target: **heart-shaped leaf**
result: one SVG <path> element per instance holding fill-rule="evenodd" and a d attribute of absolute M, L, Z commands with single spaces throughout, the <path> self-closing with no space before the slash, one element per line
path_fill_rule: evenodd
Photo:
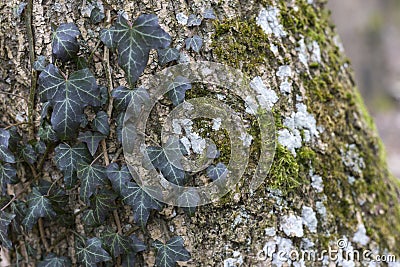
<path fill-rule="evenodd" d="M 186 49 L 188 50 L 191 49 L 196 52 L 198 53 L 202 47 L 203 41 L 201 37 L 197 35 L 192 36 L 194 37 L 190 37 L 185 40 Z"/>
<path fill-rule="evenodd" d="M 107 136 L 108 135 L 110 130 L 110 126 L 108 120 L 109 119 L 107 113 L 103 111 L 99 111 L 96 115 L 95 119 L 93 121 L 93 129 L 101 133 L 102 134 Z"/>
<path fill-rule="evenodd" d="M 167 48 L 163 49 L 159 49 L 157 50 L 158 54 L 158 61 L 161 66 L 163 66 L 170 62 L 178 60 L 180 56 L 179 50 L 175 48 Z"/>
<path fill-rule="evenodd" d="M 91 164 L 80 162 L 78 164 L 77 177 L 81 180 L 80 195 L 81 199 L 86 203 L 89 203 L 89 198 L 95 191 L 97 187 L 105 184 L 107 179 L 105 167 L 95 164 Z"/>
<path fill-rule="evenodd" d="M 168 95 L 174 106 L 176 106 L 180 104 L 184 101 L 185 97 L 186 91 L 192 88 L 192 86 L 190 82 L 187 78 L 181 76 L 177 76 L 175 80 L 168 86 Z"/>
<path fill-rule="evenodd" d="M 39 262 L 37 266 L 40 267 L 68 267 L 72 266 L 71 260 L 67 257 L 63 256 L 59 257 L 56 255 L 52 253 L 51 253 L 45 257 L 44 260 Z"/>
<path fill-rule="evenodd" d="M 160 241 L 156 240 L 152 245 L 157 249 L 156 262 L 156 266 L 161 267 L 175 267 L 177 261 L 188 261 L 190 258 L 190 254 L 184 247 L 184 240 L 179 236 L 175 236 L 170 239 L 165 245 Z"/>
<path fill-rule="evenodd" d="M 6 192 L 7 188 L 7 184 L 13 184 L 19 181 L 18 180 L 16 177 L 17 172 L 15 168 L 10 164 L 8 163 L 4 163 L 6 164 L 0 164 L 0 181 L 1 195 L 4 195 Z"/>
<path fill-rule="evenodd" d="M 162 48 L 169 46 L 171 39 L 170 35 L 161 28 L 158 23 L 158 19 L 156 15 L 142 14 L 132 23 L 127 20 L 120 14 L 118 17 L 116 22 L 112 28 L 102 32 L 101 39 L 106 45 L 112 47 L 116 46 L 118 51 L 118 62 L 127 75 L 126 79 L 131 86 L 139 77 L 143 72 L 147 64 L 150 50 Z"/>
<path fill-rule="evenodd" d="M 28 231 L 32 229 L 32 228 L 39 218 L 44 217 L 51 218 L 57 215 L 53 210 L 49 199 L 45 195 L 40 192 L 38 188 L 34 187 L 28 197 L 28 211 L 22 223 Z"/>
<path fill-rule="evenodd" d="M 79 45 L 77 40 L 77 36 L 79 36 L 80 32 L 77 26 L 73 23 L 64 23 L 59 26 L 53 34 L 52 39 L 52 52 L 57 58 L 63 60 L 61 61 L 66 61 L 76 56 L 79 49 Z"/>
<path fill-rule="evenodd" d="M 9 249 L 12 249 L 12 242 L 9 240 L 8 235 L 8 229 L 10 224 L 15 217 L 17 215 L 1 211 L 0 212 L 0 239 L 1 245 Z"/>
<path fill-rule="evenodd" d="M 99 238 L 94 237 L 83 242 L 79 240 L 76 244 L 76 254 L 78 262 L 80 262 L 83 266 L 88 267 L 92 267 L 97 266 L 96 264 L 104 261 L 108 261 L 112 259 L 111 258 L 109 254 L 102 248 L 102 244 Z"/>
<path fill-rule="evenodd" d="M 106 136 L 98 132 L 97 132 L 85 131 L 87 132 L 83 132 L 79 133 L 78 140 L 79 140 L 87 144 L 88 149 L 91 155 L 93 156 L 96 152 L 100 142 L 104 139 L 105 139 Z"/>

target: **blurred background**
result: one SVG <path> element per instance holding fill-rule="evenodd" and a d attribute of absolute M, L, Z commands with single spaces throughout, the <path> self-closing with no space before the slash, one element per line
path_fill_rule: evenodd
<path fill-rule="evenodd" d="M 381 136 L 386 147 L 389 167 L 394 175 L 400 178 L 400 0 L 328 0 L 328 5 L 332 12 L 332 17 L 347 54 L 351 61 L 357 83 L 368 109 L 374 118 Z"/>

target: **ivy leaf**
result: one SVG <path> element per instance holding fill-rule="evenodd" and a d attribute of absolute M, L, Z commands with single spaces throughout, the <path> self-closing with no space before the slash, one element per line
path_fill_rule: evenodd
<path fill-rule="evenodd" d="M 55 149 L 55 161 L 58 168 L 63 172 L 64 176 L 64 180 L 67 186 L 67 188 L 71 188 L 75 183 L 76 179 L 76 174 L 78 162 L 83 162 L 90 163 L 92 158 L 89 153 L 85 144 L 80 143 L 72 147 L 66 144 L 62 144 L 58 145 Z"/>
<path fill-rule="evenodd" d="M 180 104 L 184 101 L 186 91 L 192 88 L 192 86 L 190 82 L 187 78 L 181 76 L 177 76 L 175 80 L 168 87 L 168 95 L 174 106 L 176 106 Z"/>
<path fill-rule="evenodd" d="M 228 172 L 227 168 L 226 167 L 223 163 L 219 163 L 216 165 L 210 165 L 207 169 L 207 175 L 214 181 L 221 178 L 222 179 L 224 179 L 226 176 Z"/>
<path fill-rule="evenodd" d="M 146 245 L 137 237 L 134 235 L 132 235 L 129 237 L 132 244 L 133 250 L 133 251 L 128 253 L 128 254 L 123 256 L 122 261 L 122 266 L 124 267 L 128 267 L 135 266 L 136 258 L 136 254 L 147 249 Z"/>
<path fill-rule="evenodd" d="M 108 29 L 102 29 L 100 32 L 100 39 L 107 47 L 111 49 L 115 49 L 116 45 L 116 43 L 114 39 L 114 35 L 115 27 L 113 26 Z"/>
<path fill-rule="evenodd" d="M 93 8 L 90 15 L 90 19 L 92 23 L 96 24 L 101 22 L 105 17 L 104 13 L 102 12 L 101 11 L 98 7 L 94 7 L 96 8 Z"/>
<path fill-rule="evenodd" d="M 143 227 L 146 225 L 151 209 L 160 210 L 163 205 L 157 201 L 150 196 L 134 182 L 128 182 L 122 189 L 121 194 L 123 198 L 124 203 L 131 206 L 133 210 L 133 216 L 134 222 L 138 224 Z"/>
<path fill-rule="evenodd" d="M 35 150 L 34 149 L 31 144 L 27 144 L 21 148 L 21 154 L 23 158 L 26 162 L 30 164 L 34 164 L 36 162 L 37 158 L 37 154 Z"/>
<path fill-rule="evenodd" d="M 84 211 L 83 210 L 82 217 L 82 222 L 87 226 L 95 227 L 96 226 L 102 223 L 100 222 L 98 222 L 95 217 L 94 215 L 94 211 L 92 209 L 88 209 Z"/>
<path fill-rule="evenodd" d="M 107 113 L 103 111 L 99 111 L 96 115 L 95 119 L 93 121 L 93 129 L 99 132 L 104 135 L 108 136 L 110 130 L 110 126 L 108 121 L 108 117 Z"/>
<path fill-rule="evenodd" d="M 123 254 L 127 254 L 129 252 L 133 250 L 132 241 L 129 237 L 123 236 L 114 231 L 110 229 L 107 229 L 104 233 L 101 238 L 106 250 L 115 258 Z"/>
<path fill-rule="evenodd" d="M 203 18 L 208 19 L 216 19 L 216 17 L 213 9 L 211 8 L 207 9 L 203 12 Z"/>
<path fill-rule="evenodd" d="M 45 56 L 40 55 L 34 63 L 33 68 L 37 71 L 43 71 L 45 68 L 47 64 L 47 60 Z"/>
<path fill-rule="evenodd" d="M 145 104 L 147 105 L 148 104 L 150 100 L 150 96 L 146 89 L 141 87 L 138 88 L 133 90 L 127 88 L 123 86 L 120 86 L 113 90 L 111 94 L 114 99 L 114 105 L 116 109 L 121 111 L 125 111 L 132 100 L 134 100 L 136 105 L 135 107 L 134 105 L 134 111 L 136 112 L 140 111 L 141 105 Z"/>
<path fill-rule="evenodd" d="M 87 239 L 85 243 L 81 242 L 77 242 L 76 247 L 76 254 L 78 262 L 80 262 L 83 266 L 88 267 L 93 267 L 97 266 L 97 263 L 111 260 L 111 258 L 109 254 L 101 247 L 102 244 L 99 238 L 93 237 L 95 238 Z"/>
<path fill-rule="evenodd" d="M 18 132 L 17 127 L 13 126 L 12 127 L 8 129 L 9 134 L 10 132 L 10 137 L 8 141 L 8 148 L 12 151 L 16 151 L 18 147 L 18 142 L 19 144 L 22 139 L 22 137 Z"/>
<path fill-rule="evenodd" d="M 109 99 L 109 95 L 108 88 L 104 86 L 99 86 L 100 96 L 101 101 L 101 105 L 104 105 L 108 103 Z"/>
<path fill-rule="evenodd" d="M 51 118 L 51 123 L 56 133 L 63 139 L 70 139 L 75 135 L 81 121 L 84 107 L 88 105 L 96 106 L 100 105 L 100 92 L 93 74 L 87 69 L 83 69 L 72 73 L 68 79 L 64 79 L 57 68 L 53 64 L 49 64 L 41 73 L 39 76 L 39 93 L 42 101 L 51 101 L 53 108 L 53 112 Z"/>
<path fill-rule="evenodd" d="M 79 133 L 78 140 L 79 140 L 87 144 L 88 149 L 91 155 L 93 156 L 96 152 L 99 144 L 105 137 L 104 135 L 98 132 L 85 131 L 87 132 L 83 132 Z"/>
<path fill-rule="evenodd" d="M 203 41 L 201 37 L 197 35 L 192 36 L 194 37 L 190 37 L 185 40 L 186 49 L 189 50 L 190 48 L 194 51 L 198 53 L 202 47 Z"/>
<path fill-rule="evenodd" d="M 179 52 L 179 50 L 175 48 L 166 48 L 164 49 L 159 49 L 157 50 L 158 54 L 158 61 L 161 66 L 163 66 L 170 62 L 178 60 L 180 55 Z"/>
<path fill-rule="evenodd" d="M 79 45 L 77 41 L 77 37 L 81 34 L 77 26 L 73 23 L 62 23 L 56 30 L 53 34 L 52 39 L 52 52 L 57 58 L 63 60 L 61 61 L 66 61 L 76 56 L 76 55 L 79 50 Z"/>
<path fill-rule="evenodd" d="M 106 174 L 106 170 L 103 166 L 95 164 L 83 163 L 79 162 L 78 164 L 77 177 L 81 180 L 80 195 L 81 199 L 86 203 L 88 203 L 90 197 L 95 191 L 97 187 L 105 184 L 107 178 Z"/>
<path fill-rule="evenodd" d="M 37 154 L 42 155 L 44 154 L 47 148 L 46 144 L 42 141 L 37 141 L 35 144 L 34 149 Z"/>
<path fill-rule="evenodd" d="M 0 146 L 8 147 L 9 144 L 10 134 L 8 130 L 2 129 L 0 127 Z"/>
<path fill-rule="evenodd" d="M 116 129 L 117 141 L 120 143 L 122 143 L 122 132 L 124 119 L 125 113 L 122 113 L 118 114 L 116 121 L 116 125 L 117 125 Z"/>
<path fill-rule="evenodd" d="M 45 195 L 41 193 L 37 187 L 34 187 L 28 197 L 28 212 L 24 219 L 22 223 L 27 230 L 31 230 L 33 226 L 39 218 L 44 217 L 51 218 L 56 216 L 56 214 L 53 210 L 49 199 Z"/>
<path fill-rule="evenodd" d="M 91 198 L 91 205 L 93 208 L 93 217 L 97 225 L 98 224 L 102 224 L 107 216 L 108 212 L 115 208 L 115 200 L 117 196 L 111 191 L 109 190 L 101 190 Z"/>
<path fill-rule="evenodd" d="M 128 165 L 123 165 L 120 169 L 117 163 L 111 163 L 107 168 L 107 176 L 110 181 L 115 192 L 116 192 L 121 195 L 122 189 L 124 188 L 125 184 L 129 182 L 130 181 L 132 177 L 127 166 Z"/>
<path fill-rule="evenodd" d="M 0 164 L 0 181 L 1 195 L 4 195 L 6 192 L 7 188 L 7 184 L 14 184 L 18 182 L 18 180 L 16 177 L 17 172 L 15 168 L 10 164 L 8 163 L 4 163 L 6 164 Z"/>
<path fill-rule="evenodd" d="M 8 149 L 10 137 L 10 133 L 8 130 L 0 129 L 0 160 L 9 163 L 15 163 L 15 158 L 11 151 Z"/>
<path fill-rule="evenodd" d="M 195 204 L 196 206 L 200 201 L 200 197 L 198 193 L 194 190 L 190 189 L 186 190 L 184 190 L 179 196 L 177 200 L 177 202 L 189 215 L 193 215 L 196 210 Z"/>
<path fill-rule="evenodd" d="M 175 267 L 177 261 L 188 261 L 190 258 L 190 254 L 184 247 L 184 240 L 179 236 L 175 236 L 170 239 L 165 245 L 160 241 L 156 240 L 152 245 L 157 249 L 156 262 L 156 266 L 163 267 Z"/>
<path fill-rule="evenodd" d="M 72 266 L 71 260 L 67 257 L 63 256 L 59 257 L 56 255 L 52 253 L 51 253 L 45 257 L 44 260 L 39 262 L 37 266 L 40 267 L 68 267 Z"/>
<path fill-rule="evenodd" d="M 158 23 L 158 18 L 156 15 L 142 14 L 132 23 L 128 21 L 121 15 L 119 15 L 113 30 L 108 30 L 106 35 L 102 34 L 102 40 L 105 40 L 105 44 L 113 46 L 115 44 L 110 40 L 114 39 L 119 54 L 118 59 L 119 64 L 127 75 L 127 80 L 129 84 L 133 84 L 143 72 L 148 61 L 150 49 L 166 48 L 170 44 L 171 40 L 171 36 L 161 28 Z M 106 38 L 103 36 L 110 36 L 111 38 Z"/>
<path fill-rule="evenodd" d="M 1 245 L 9 249 L 12 249 L 12 242 L 9 240 L 8 235 L 8 229 L 10 224 L 15 217 L 17 215 L 1 211 L 0 212 L 0 239 Z"/>
<path fill-rule="evenodd" d="M 55 132 L 51 126 L 52 125 L 46 124 L 45 125 L 40 127 L 38 133 L 39 138 L 45 142 L 50 143 L 54 143 L 58 141 L 58 138 Z"/>
<path fill-rule="evenodd" d="M 201 25 L 202 19 L 202 18 L 195 16 L 197 15 L 191 14 L 190 14 L 188 18 L 187 26 L 197 26 Z"/>

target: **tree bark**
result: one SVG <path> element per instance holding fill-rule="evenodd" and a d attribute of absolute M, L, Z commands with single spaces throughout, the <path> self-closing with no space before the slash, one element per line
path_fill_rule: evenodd
<path fill-rule="evenodd" d="M 354 249 L 361 251 L 369 249 L 377 254 L 393 254 L 400 258 L 400 184 L 387 170 L 384 151 L 372 119 L 368 114 L 353 79 L 350 65 L 341 48 L 339 39 L 331 22 L 323 0 L 281 0 L 219 1 L 197 0 L 145 1 L 103 0 L 104 9 L 113 11 L 124 10 L 132 19 L 143 13 L 153 13 L 158 16 L 162 27 L 172 36 L 174 46 L 184 46 L 184 39 L 198 33 L 203 39 L 203 47 L 200 53 L 185 51 L 190 61 L 208 60 L 238 68 L 252 79 L 259 76 L 268 89 L 272 89 L 279 97 L 272 110 L 275 120 L 277 147 L 273 164 L 266 180 L 257 191 L 251 194 L 246 183 L 249 173 L 239 183 L 235 192 L 231 192 L 218 202 L 200 207 L 191 218 L 179 208 L 169 206 L 161 212 L 154 214 L 147 227 L 151 239 L 164 239 L 168 236 L 181 235 L 192 257 L 187 266 L 233 266 L 269 266 L 271 260 L 263 257 L 267 253 L 284 249 L 294 250 L 309 249 L 319 251 L 337 247 L 337 241 L 343 238 Z M 51 25 L 74 21 L 81 30 L 81 55 L 88 56 L 97 43 L 99 30 L 107 26 L 105 21 L 96 26 L 90 23 L 87 16 L 88 1 L 61 0 L 33 1 L 32 25 L 27 25 L 22 14 L 18 15 L 20 1 L 11 0 L 0 3 L 0 91 L 14 94 L 3 94 L 0 101 L 3 126 L 27 120 L 29 91 L 32 77 L 29 56 L 29 37 L 27 29 L 32 26 L 35 55 L 51 58 Z M 47 253 L 38 230 L 19 237 L 18 251 L 32 266 Z M 61 236 L 55 225 L 47 223 L 44 230 L 51 252 L 71 257 L 76 262 L 72 239 L 56 240 Z M 209 7 L 214 8 L 217 20 L 204 20 L 200 27 L 187 27 L 177 22 L 176 14 L 200 14 Z M 91 67 L 95 72 L 99 84 L 107 84 L 106 75 L 101 63 L 104 48 L 101 44 L 94 55 L 95 62 Z M 111 55 L 109 63 L 113 66 L 112 79 L 114 85 L 125 83 L 121 70 L 117 68 L 116 57 Z M 131 214 L 123 208 L 119 209 L 123 231 L 132 226 Z M 144 76 L 158 70 L 156 53 L 152 53 Z M 154 251 L 150 249 L 143 254 L 144 265 L 154 264 Z M 55 172 L 49 159 L 46 176 L 51 177 Z M 283 262 L 275 253 L 271 261 L 279 267 Z M 118 150 L 114 141 L 108 145 L 111 155 Z M 34 115 L 39 121 L 39 106 Z M 15 262 L 15 253 L 11 252 L 11 261 Z M 342 258 L 337 263 L 345 264 Z M 30 247 L 37 253 L 31 253 Z"/>

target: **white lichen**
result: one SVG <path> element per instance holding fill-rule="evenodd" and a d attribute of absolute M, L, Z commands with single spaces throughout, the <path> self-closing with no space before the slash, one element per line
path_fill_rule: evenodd
<path fill-rule="evenodd" d="M 352 169 L 359 174 L 362 174 L 362 169 L 366 168 L 365 167 L 365 163 L 364 160 L 359 154 L 357 146 L 354 144 L 349 144 L 351 145 L 346 145 L 346 149 L 345 150 L 341 149 L 342 159 L 343 164 L 347 167 L 351 168 Z"/>
<path fill-rule="evenodd" d="M 370 239 L 366 234 L 366 229 L 364 225 L 363 224 L 359 224 L 361 225 L 358 225 L 358 228 L 355 234 L 354 233 L 353 241 L 360 244 L 360 245 L 365 246 L 367 245 Z"/>
<path fill-rule="evenodd" d="M 289 65 L 282 65 L 282 67 L 281 65 L 276 73 L 277 76 L 281 78 L 290 77 L 292 76 L 292 71 Z"/>
<path fill-rule="evenodd" d="M 323 188 L 324 188 L 322 177 L 318 175 L 312 175 L 311 178 L 312 181 L 311 185 L 316 191 L 316 192 L 320 193 L 323 192 Z"/>
<path fill-rule="evenodd" d="M 271 89 L 267 88 L 263 82 L 260 76 L 255 76 L 250 83 L 250 87 L 257 93 L 257 98 L 259 103 L 261 107 L 267 109 L 267 110 L 271 110 L 274 104 L 278 101 L 278 97 L 276 93 Z"/>
<path fill-rule="evenodd" d="M 299 61 L 305 66 L 308 67 L 308 61 L 309 57 L 306 45 L 304 40 L 302 37 L 299 42 L 299 47 L 296 49 L 298 52 Z"/>
<path fill-rule="evenodd" d="M 234 251 L 232 256 L 234 257 L 232 258 L 228 258 L 224 260 L 224 267 L 233 267 L 242 266 L 243 264 L 243 257 L 240 252 L 236 251 Z"/>
<path fill-rule="evenodd" d="M 176 16 L 176 18 L 179 24 L 183 25 L 187 25 L 188 19 L 188 15 L 187 17 L 184 13 L 180 12 L 182 13 L 177 13 Z"/>
<path fill-rule="evenodd" d="M 316 216 L 316 214 L 311 207 L 303 206 L 302 211 L 302 217 L 303 223 L 306 227 L 307 226 L 311 233 L 316 233 L 317 231 L 317 226 L 318 222 Z"/>
<path fill-rule="evenodd" d="M 243 146 L 246 147 L 250 147 L 251 143 L 252 143 L 253 137 L 250 135 L 246 133 L 242 132 L 240 137 L 238 138 L 243 141 Z"/>
<path fill-rule="evenodd" d="M 311 54 L 310 58 L 311 62 L 321 63 L 321 52 L 320 47 L 317 41 L 313 41 L 309 46 L 309 50 Z"/>
<path fill-rule="evenodd" d="M 278 141 L 281 145 L 285 147 L 295 156 L 296 156 L 296 152 L 295 150 L 296 148 L 300 148 L 302 145 L 302 140 L 301 135 L 299 130 L 295 129 L 290 132 L 288 129 L 282 129 L 278 131 Z"/>
<path fill-rule="evenodd" d="M 269 228 L 265 228 L 264 232 L 266 236 L 268 236 L 272 237 L 276 235 L 276 229 L 273 227 L 267 227 Z"/>
<path fill-rule="evenodd" d="M 304 235 L 303 228 L 303 222 L 302 218 L 296 215 L 292 214 L 288 215 L 286 215 L 282 217 L 280 225 L 281 230 L 288 236 L 291 237 L 301 237 Z"/>
<path fill-rule="evenodd" d="M 214 131 L 218 131 L 219 130 L 221 126 L 222 120 L 221 118 L 215 118 L 212 120 L 213 124 L 212 128 Z"/>
<path fill-rule="evenodd" d="M 326 219 L 327 213 L 326 207 L 325 206 L 322 201 L 317 201 L 316 204 L 316 209 L 319 215 L 324 219 Z"/>
<path fill-rule="evenodd" d="M 283 26 L 280 22 L 278 18 L 280 11 L 278 8 L 271 6 L 267 6 L 266 8 L 262 8 L 260 11 L 258 16 L 256 20 L 257 25 L 259 25 L 263 30 L 266 34 L 273 34 L 277 37 L 283 37 L 287 36 L 287 34 Z"/>

